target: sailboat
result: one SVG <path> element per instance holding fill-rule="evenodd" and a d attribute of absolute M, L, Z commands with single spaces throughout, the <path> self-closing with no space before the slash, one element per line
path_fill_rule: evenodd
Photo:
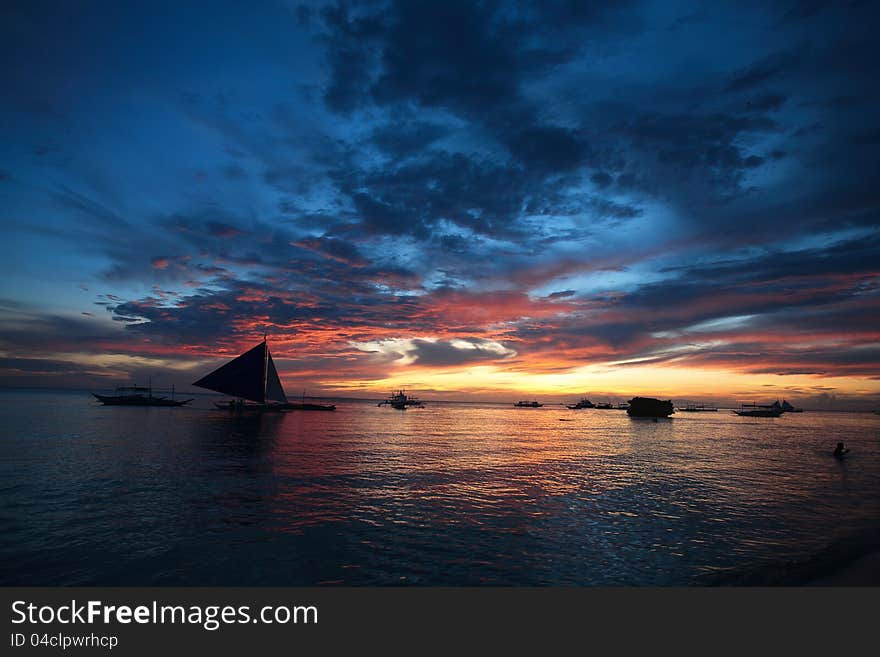
<path fill-rule="evenodd" d="M 270 411 L 307 410 L 334 411 L 336 406 L 306 402 L 304 392 L 302 402 L 289 402 L 286 396 L 268 347 L 266 336 L 260 344 L 220 367 L 196 382 L 193 385 L 233 396 L 234 400 L 214 403 L 218 408 L 232 410 L 249 409 Z M 245 400 L 253 403 L 245 405 Z"/>
<path fill-rule="evenodd" d="M 276 369 L 265 337 L 261 343 L 213 371 L 192 385 L 233 396 L 236 400 L 214 403 L 218 408 L 231 409 L 283 410 L 288 401 Z M 245 404 L 245 399 L 253 404 Z"/>

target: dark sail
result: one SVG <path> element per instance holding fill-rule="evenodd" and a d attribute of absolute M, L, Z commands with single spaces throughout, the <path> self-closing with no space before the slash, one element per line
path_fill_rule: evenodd
<path fill-rule="evenodd" d="M 282 403 L 287 403 L 288 401 L 285 394 L 272 358 L 271 353 L 269 353 L 267 363 L 266 393 L 265 395 L 266 401 L 272 401 Z"/>
<path fill-rule="evenodd" d="M 194 383 L 193 385 L 259 403 L 264 403 L 266 399 L 266 353 L 268 348 L 265 341 L 222 366 Z M 271 369 L 283 398 L 283 391 L 273 364 Z M 277 395 L 277 391 L 272 394 Z"/>

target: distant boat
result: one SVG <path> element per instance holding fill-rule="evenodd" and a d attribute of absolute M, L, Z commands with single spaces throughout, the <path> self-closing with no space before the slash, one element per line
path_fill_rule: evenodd
<path fill-rule="evenodd" d="M 423 408 L 424 406 L 422 402 L 416 397 L 407 395 L 402 389 L 394 393 L 387 399 L 377 404 L 380 407 L 384 405 L 388 405 L 397 410 L 405 410 L 409 407 L 414 407 Z"/>
<path fill-rule="evenodd" d="M 153 406 L 176 407 L 182 406 L 192 401 L 192 399 L 178 400 L 173 400 L 173 386 L 172 389 L 172 398 L 170 399 L 164 396 L 153 396 L 153 390 L 151 386 L 147 387 L 139 386 L 131 386 L 129 387 L 117 387 L 114 395 L 100 395 L 93 392 L 93 396 L 105 405 L 148 406 Z"/>
<path fill-rule="evenodd" d="M 595 406 L 591 401 L 583 397 L 580 401 L 575 404 L 571 405 L 567 405 L 567 408 L 572 410 L 588 408 L 594 408 Z"/>
<path fill-rule="evenodd" d="M 716 412 L 719 410 L 717 406 L 713 406 L 700 403 L 691 403 L 682 408 L 678 406 L 677 411 L 682 412 Z"/>
<path fill-rule="evenodd" d="M 780 417 L 784 411 L 778 401 L 771 405 L 759 405 L 754 403 L 750 404 L 741 404 L 741 409 L 738 411 L 733 411 L 736 415 L 748 417 Z"/>
<path fill-rule="evenodd" d="M 631 417 L 640 417 L 663 418 L 667 417 L 675 412 L 673 403 L 669 400 L 663 401 L 655 398 L 635 397 L 629 401 L 629 406 L 627 412 Z"/>
<path fill-rule="evenodd" d="M 219 408 L 233 410 L 253 410 L 282 411 L 289 404 L 269 350 L 265 336 L 263 341 L 255 347 L 228 362 L 197 381 L 192 385 L 233 396 L 236 400 L 214 403 Z M 253 404 L 245 404 L 246 400 Z"/>
<path fill-rule="evenodd" d="M 628 403 L 619 403 L 616 408 L 619 410 L 629 410 L 630 406 Z"/>
<path fill-rule="evenodd" d="M 615 409 L 614 408 L 613 404 L 609 402 L 600 402 L 595 405 L 595 409 L 607 410 Z"/>
<path fill-rule="evenodd" d="M 783 399 L 781 407 L 784 412 L 793 413 L 799 413 L 804 412 L 802 408 L 792 406 L 787 400 Z"/>
<path fill-rule="evenodd" d="M 544 405 L 536 401 L 519 401 L 514 404 L 515 407 L 524 408 L 538 408 Z"/>

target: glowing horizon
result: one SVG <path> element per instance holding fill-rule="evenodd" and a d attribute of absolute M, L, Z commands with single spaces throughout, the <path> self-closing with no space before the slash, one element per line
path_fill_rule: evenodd
<path fill-rule="evenodd" d="M 796 15 L 776 8 L 721 3 L 710 12 L 686 12 L 658 0 L 602 4 L 575 12 L 564 3 L 388 3 L 220 4 L 209 12 L 186 6 L 127 6 L 110 15 L 85 7 L 50 13 L 24 2 L 4 22 L 0 206 L 7 239 L 0 242 L 4 272 L 0 302 L 0 385 L 97 387 L 151 378 L 181 387 L 268 334 L 284 385 L 318 394 L 386 394 L 397 387 L 469 398 L 545 395 L 560 399 L 589 394 L 760 400 L 784 396 L 804 406 L 880 407 L 880 220 L 877 61 L 850 56 L 872 47 L 876 8 L 820 6 Z M 848 26 L 807 48 L 813 30 L 829 25 Z M 167 25 L 161 45 L 143 25 Z"/>

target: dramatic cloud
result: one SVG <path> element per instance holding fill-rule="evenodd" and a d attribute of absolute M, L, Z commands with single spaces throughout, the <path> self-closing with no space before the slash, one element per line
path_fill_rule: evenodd
<path fill-rule="evenodd" d="M 4 81 L 0 188 L 5 282 L 0 300 L 0 372 L 5 383 L 72 385 L 153 373 L 187 381 L 190 373 L 217 363 L 269 333 L 284 381 L 315 390 L 371 393 L 413 380 L 432 390 L 489 395 L 511 390 L 617 390 L 700 385 L 707 371 L 729 396 L 781 386 L 807 399 L 868 400 L 880 393 L 880 281 L 880 97 L 875 7 L 869 3 L 720 3 L 699 12 L 657 1 L 568 2 L 370 0 L 365 2 L 221 3 L 210 8 L 140 3 L 109 12 L 100 4 L 7 3 L 1 11 L 0 67 Z"/>

